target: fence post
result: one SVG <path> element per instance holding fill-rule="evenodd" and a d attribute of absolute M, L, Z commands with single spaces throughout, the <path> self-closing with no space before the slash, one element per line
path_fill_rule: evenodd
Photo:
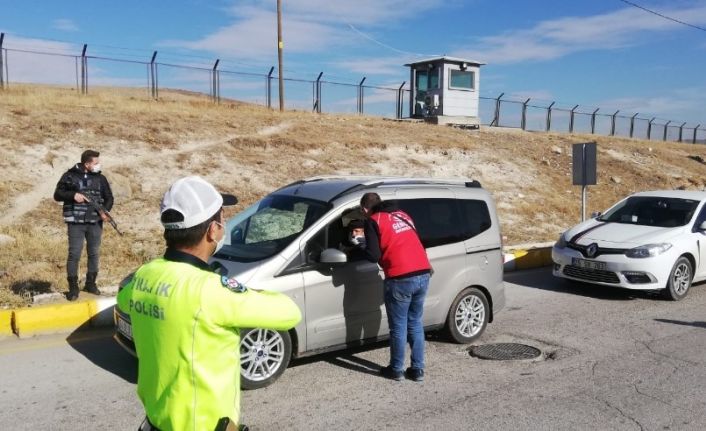
<path fill-rule="evenodd" d="M 692 144 L 696 144 L 697 132 L 700 126 L 700 124 L 694 128 L 692 142 Z"/>
<path fill-rule="evenodd" d="M 616 117 L 617 115 L 620 111 L 618 109 L 612 116 L 611 125 L 611 129 L 610 136 L 614 136 L 615 134 Z"/>
<path fill-rule="evenodd" d="M 651 140 L 651 134 L 652 124 L 656 117 L 653 117 L 648 123 L 647 136 L 647 140 Z"/>
<path fill-rule="evenodd" d="M 367 77 L 363 77 L 358 86 L 357 103 L 358 104 L 357 109 L 358 114 L 362 115 L 363 114 L 364 106 L 364 90 L 363 83 L 365 82 L 366 78 Z"/>
<path fill-rule="evenodd" d="M 523 104 L 521 122 L 521 129 L 524 130 L 526 129 L 526 115 L 527 105 L 529 102 L 531 98 L 528 98 Z"/>
<path fill-rule="evenodd" d="M 403 88 L 407 81 L 403 81 L 403 82 L 400 86 L 397 91 L 397 101 L 396 116 L 397 120 L 402 118 L 403 94 Z"/>
<path fill-rule="evenodd" d="M 491 122 L 490 124 L 491 128 L 493 126 L 499 127 L 500 111 L 500 100 L 504 93 L 501 93 L 496 100 L 496 104 L 494 118 Z"/>
<path fill-rule="evenodd" d="M 87 94 L 88 90 L 87 85 L 88 85 L 87 66 L 87 60 L 86 56 L 87 44 L 84 44 L 81 55 L 81 94 Z"/>
<path fill-rule="evenodd" d="M 4 33 L 0 33 L 0 89 L 4 89 L 5 85 L 4 84 L 4 68 L 3 49 L 3 45 L 5 33 L 3 32 Z"/>
<path fill-rule="evenodd" d="M 686 123 L 685 121 L 684 124 L 683 122 L 679 128 L 679 141 L 680 143 L 684 141 L 682 140 L 683 134 L 683 129 Z"/>
<path fill-rule="evenodd" d="M 575 105 L 570 112 L 570 118 L 569 129 L 569 133 L 573 133 L 574 129 L 574 121 L 575 111 L 579 106 L 580 105 Z"/>
<path fill-rule="evenodd" d="M 666 141 L 667 137 L 668 128 L 669 124 L 673 121 L 670 120 L 669 122 L 668 120 L 664 127 L 663 136 L 663 141 Z"/>
<path fill-rule="evenodd" d="M 634 132 L 634 121 L 637 116 L 640 113 L 635 113 L 631 118 L 630 128 L 629 135 L 630 138 L 633 138 Z"/>
<path fill-rule="evenodd" d="M 156 57 L 159 51 L 154 51 L 150 62 L 151 94 L 152 98 L 156 99 L 158 98 L 157 77 Z"/>
<path fill-rule="evenodd" d="M 596 115 L 600 108 L 598 108 L 594 111 L 593 111 L 591 119 L 591 134 L 595 134 L 595 123 Z"/>
<path fill-rule="evenodd" d="M 220 103 L 220 74 L 217 68 L 221 59 L 217 59 L 213 67 L 212 72 L 212 96 L 214 101 L 218 104 Z"/>
<path fill-rule="evenodd" d="M 553 105 L 557 102 L 553 102 L 548 106 L 547 111 L 546 126 L 546 130 L 548 133 L 551 129 L 551 114 Z"/>
<path fill-rule="evenodd" d="M 276 67 L 272 66 L 268 73 L 268 74 L 266 78 L 266 104 L 267 108 L 271 109 L 271 84 L 272 74 L 275 68 Z"/>
<path fill-rule="evenodd" d="M 314 88 L 313 89 L 314 95 L 313 112 L 321 113 L 321 87 L 320 80 L 323 74 L 321 71 L 316 80 L 313 84 Z"/>

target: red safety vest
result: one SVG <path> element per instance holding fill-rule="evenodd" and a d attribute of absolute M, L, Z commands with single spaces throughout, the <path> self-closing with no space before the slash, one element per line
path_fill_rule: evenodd
<path fill-rule="evenodd" d="M 380 264 L 387 278 L 402 276 L 406 274 L 427 270 L 431 268 L 426 252 L 415 229 L 411 217 L 401 210 L 390 212 L 379 212 L 372 215 L 371 219 L 376 222 L 379 228 L 381 257 Z"/>

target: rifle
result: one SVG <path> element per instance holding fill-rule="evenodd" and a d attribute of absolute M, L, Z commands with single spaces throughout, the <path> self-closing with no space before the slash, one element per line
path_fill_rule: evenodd
<path fill-rule="evenodd" d="M 110 224 L 121 237 L 123 234 L 119 229 L 112 215 L 99 204 L 96 202 L 91 200 L 87 197 L 84 196 L 87 203 L 100 214 L 106 214 L 107 220 Z"/>

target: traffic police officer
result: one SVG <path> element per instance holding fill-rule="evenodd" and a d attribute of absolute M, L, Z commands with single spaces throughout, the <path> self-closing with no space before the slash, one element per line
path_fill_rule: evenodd
<path fill-rule="evenodd" d="M 139 267 L 131 281 L 118 293 L 118 306 L 130 315 L 134 341 L 139 362 L 137 391 L 146 411 L 147 418 L 141 429 L 211 431 L 228 418 L 233 425 L 239 422 L 240 363 L 239 328 L 264 328 L 287 331 L 301 320 L 300 310 L 291 299 L 279 293 L 248 289 L 233 279 L 215 272 L 206 262 L 224 243 L 225 229 L 221 207 L 234 204 L 238 201 L 231 195 L 221 195 L 210 183 L 199 177 L 191 176 L 177 180 L 165 194 L 161 203 L 161 216 L 167 248 L 164 256 Z"/>

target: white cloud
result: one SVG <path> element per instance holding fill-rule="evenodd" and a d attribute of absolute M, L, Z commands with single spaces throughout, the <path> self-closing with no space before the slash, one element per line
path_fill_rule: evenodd
<path fill-rule="evenodd" d="M 619 107 L 622 115 L 631 115 L 639 112 L 641 117 L 648 117 L 656 116 L 662 119 L 671 119 L 676 122 L 691 121 L 700 122 L 703 105 L 703 95 L 706 90 L 706 88 L 685 88 L 675 90 L 669 94 L 650 97 L 631 97 L 608 99 L 602 101 L 597 104 L 600 106 L 605 106 L 607 111 L 613 111 Z"/>
<path fill-rule="evenodd" d="M 368 28 L 393 25 L 403 18 L 415 15 L 443 3 L 442 0 L 361 0 L 353 2 L 322 0 L 298 0 L 294 2 L 283 2 L 283 37 L 285 52 L 294 53 L 317 53 L 360 42 L 361 35 L 356 35 L 348 25 L 364 25 Z M 277 53 L 276 11 L 272 0 L 254 0 L 243 6 L 241 1 L 227 10 L 234 17 L 234 22 L 217 30 L 213 33 L 194 41 L 164 41 L 162 45 L 209 51 L 221 56 L 256 61 L 265 64 L 274 64 Z"/>
<path fill-rule="evenodd" d="M 79 31 L 78 27 L 71 19 L 60 19 L 53 20 L 52 28 L 62 31 L 69 32 L 74 32 Z"/>
<path fill-rule="evenodd" d="M 544 21 L 529 29 L 513 30 L 497 35 L 479 38 L 474 44 L 484 48 L 476 50 L 458 50 L 452 55 L 475 58 L 481 61 L 495 64 L 531 61 L 552 60 L 572 53 L 590 50 L 616 49 L 637 44 L 637 36 L 649 32 L 656 33 L 681 29 L 681 25 L 635 8 L 630 7 L 604 14 L 585 17 L 568 17 Z M 677 9 L 659 10 L 666 15 L 695 24 L 706 24 L 706 6 L 695 6 L 687 9 Z"/>

